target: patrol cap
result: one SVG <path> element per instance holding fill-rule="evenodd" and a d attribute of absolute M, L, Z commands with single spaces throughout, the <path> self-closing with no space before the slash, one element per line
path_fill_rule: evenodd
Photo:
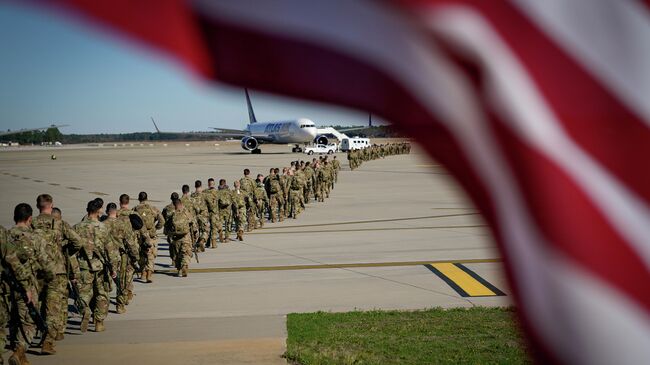
<path fill-rule="evenodd" d="M 132 227 L 134 230 L 140 230 L 144 225 L 144 224 L 141 218 L 138 214 L 137 214 L 134 213 L 129 215 L 129 219 Z"/>

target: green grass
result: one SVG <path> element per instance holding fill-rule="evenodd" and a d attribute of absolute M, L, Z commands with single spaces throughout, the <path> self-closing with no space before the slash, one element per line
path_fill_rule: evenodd
<path fill-rule="evenodd" d="M 510 308 L 478 308 L 433 309 L 418 311 L 371 311 L 365 312 L 289 314 L 287 318 L 288 339 L 286 356 L 288 360 L 304 365 L 349 364 L 511 364 L 530 363 L 516 322 L 514 309 Z"/>

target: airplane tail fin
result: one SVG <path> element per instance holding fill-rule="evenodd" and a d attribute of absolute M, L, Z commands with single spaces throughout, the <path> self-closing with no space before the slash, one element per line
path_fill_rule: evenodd
<path fill-rule="evenodd" d="M 155 122 L 153 117 L 151 117 L 151 119 L 153 123 L 157 133 L 161 133 L 161 132 L 157 126 Z"/>
<path fill-rule="evenodd" d="M 246 98 L 249 116 L 249 123 L 252 124 L 257 123 L 257 120 L 255 116 L 250 98 L 247 89 L 245 89 Z"/>

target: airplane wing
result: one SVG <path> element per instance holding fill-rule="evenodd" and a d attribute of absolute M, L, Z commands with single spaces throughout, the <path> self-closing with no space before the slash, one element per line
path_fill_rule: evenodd
<path fill-rule="evenodd" d="M 25 132 L 37 131 L 50 129 L 51 128 L 56 128 L 65 127 L 69 125 L 51 125 L 49 126 L 37 128 L 23 129 L 11 131 L 0 132 L 0 136 L 3 136 L 17 134 Z"/>

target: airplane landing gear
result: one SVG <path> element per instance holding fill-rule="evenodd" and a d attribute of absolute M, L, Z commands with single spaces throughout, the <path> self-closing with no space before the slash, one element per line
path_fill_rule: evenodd
<path fill-rule="evenodd" d="M 292 148 L 292 152 L 295 153 L 299 153 L 303 152 L 303 150 L 300 146 L 296 144 L 295 147 Z"/>
<path fill-rule="evenodd" d="M 261 149 L 257 148 L 253 150 L 250 152 L 253 154 L 261 154 Z"/>

